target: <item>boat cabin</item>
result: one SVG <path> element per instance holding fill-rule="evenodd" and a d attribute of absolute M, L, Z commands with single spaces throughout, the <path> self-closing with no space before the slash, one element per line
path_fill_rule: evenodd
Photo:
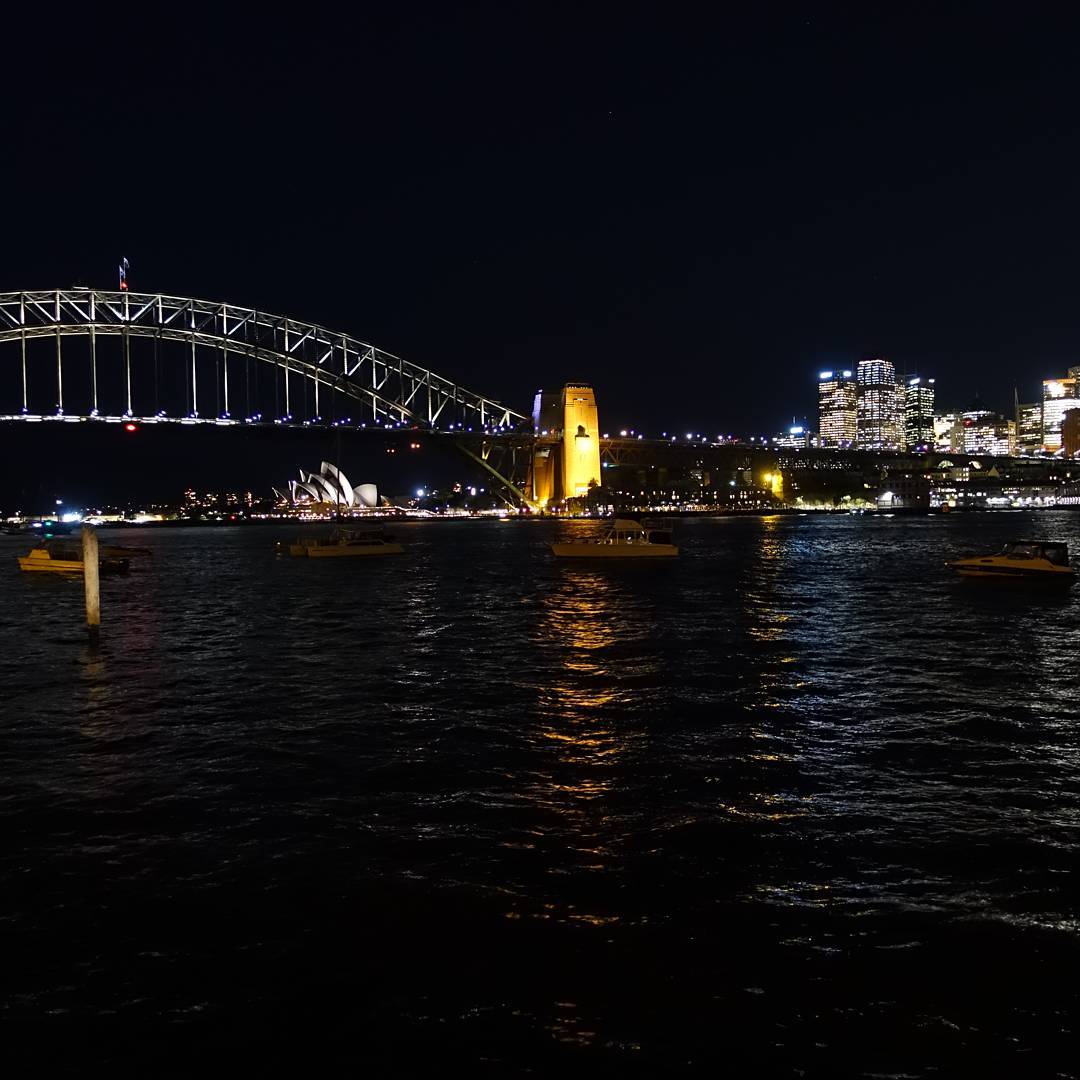
<path fill-rule="evenodd" d="M 1060 542 L 1038 541 L 1010 541 L 1005 544 L 1000 554 L 1005 557 L 1012 559 L 1043 559 L 1054 565 L 1066 567 L 1070 566 L 1067 544 Z"/>
<path fill-rule="evenodd" d="M 641 522 L 629 519 L 616 519 L 606 529 L 603 542 L 621 544 L 658 544 L 669 545 L 673 543 L 673 531 L 671 523 L 647 519 Z"/>

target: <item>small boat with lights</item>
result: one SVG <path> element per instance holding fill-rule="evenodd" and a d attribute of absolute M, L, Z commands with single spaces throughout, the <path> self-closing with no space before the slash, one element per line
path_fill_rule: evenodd
<path fill-rule="evenodd" d="M 303 538 L 288 544 L 279 544 L 279 552 L 283 553 L 282 549 L 287 548 L 288 554 L 294 557 L 323 558 L 362 557 L 373 557 L 403 553 L 403 547 L 394 541 L 381 530 L 358 530 L 336 529 L 326 538 Z"/>
<path fill-rule="evenodd" d="M 18 556 L 19 568 L 26 572 L 40 572 L 64 574 L 82 574 L 84 570 L 81 546 L 73 544 L 58 544 L 47 541 L 35 547 L 25 556 Z M 125 573 L 130 569 L 129 559 L 102 555 L 99 559 L 99 570 L 100 574 L 113 573 Z"/>
<path fill-rule="evenodd" d="M 973 556 L 951 561 L 945 564 L 963 577 L 1003 580 L 1014 580 L 1048 582 L 1065 585 L 1073 585 L 1077 575 L 1070 564 L 1067 543 L 1038 540 L 1008 541 L 997 554 Z"/>
<path fill-rule="evenodd" d="M 673 557 L 679 555 L 679 548 L 673 543 L 673 531 L 670 523 L 645 521 L 640 522 L 629 519 L 615 519 L 604 531 L 600 537 L 552 544 L 551 548 L 555 557 L 572 558 L 640 558 Z"/>

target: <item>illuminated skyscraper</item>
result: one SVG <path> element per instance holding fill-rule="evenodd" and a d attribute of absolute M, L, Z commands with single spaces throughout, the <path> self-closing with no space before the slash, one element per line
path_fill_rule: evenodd
<path fill-rule="evenodd" d="M 820 445 L 824 447 L 849 447 L 854 444 L 856 436 L 857 387 L 850 370 L 837 371 L 822 371 L 819 375 L 819 427 Z"/>
<path fill-rule="evenodd" d="M 1061 447 L 1061 424 L 1065 412 L 1077 406 L 1077 378 L 1071 373 L 1080 369 L 1072 368 L 1068 378 L 1044 380 L 1043 385 L 1042 420 L 1042 448 L 1049 453 L 1056 453 Z"/>
<path fill-rule="evenodd" d="M 1043 442 L 1042 433 L 1042 406 L 1040 402 L 1030 403 L 1021 403 L 1017 400 L 1015 407 L 1016 414 L 1015 418 L 1017 435 L 1017 453 L 1024 456 L 1038 454 L 1042 449 Z"/>
<path fill-rule="evenodd" d="M 880 358 L 859 361 L 857 374 L 856 446 L 865 449 L 897 449 L 903 444 L 903 417 L 894 366 L 890 361 Z"/>
<path fill-rule="evenodd" d="M 959 414 L 954 412 L 935 416 L 934 421 L 934 449 L 938 451 L 955 451 L 963 448 L 963 424 Z"/>
<path fill-rule="evenodd" d="M 1065 455 L 1070 458 L 1080 452 L 1080 406 L 1066 410 L 1063 418 L 1061 428 L 1062 443 Z"/>
<path fill-rule="evenodd" d="M 1007 456 L 1015 452 L 1015 441 L 1016 423 L 987 410 L 965 412 L 963 422 L 963 451 L 969 454 L 987 454 L 999 456 Z"/>
<path fill-rule="evenodd" d="M 913 377 L 908 381 L 904 398 L 904 415 L 905 445 L 908 450 L 931 449 L 935 440 L 934 419 L 934 390 L 935 380 Z"/>

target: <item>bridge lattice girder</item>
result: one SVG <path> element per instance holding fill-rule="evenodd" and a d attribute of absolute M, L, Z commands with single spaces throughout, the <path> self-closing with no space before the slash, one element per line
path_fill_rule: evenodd
<path fill-rule="evenodd" d="M 341 393 L 370 409 L 372 418 L 386 418 L 430 428 L 458 425 L 488 430 L 515 426 L 527 417 L 492 399 L 466 389 L 437 374 L 344 333 L 333 332 L 316 325 L 231 304 L 157 294 L 76 288 L 67 290 L 29 291 L 0 294 L 0 343 L 76 335 L 89 337 L 93 350 L 98 336 L 136 336 L 191 343 L 193 358 L 195 347 L 207 347 L 270 364 L 284 371 L 287 386 L 291 374 L 314 381 L 316 404 L 320 388 Z M 228 403 L 228 368 L 226 364 L 225 398 Z M 131 408 L 129 378 L 128 413 Z"/>

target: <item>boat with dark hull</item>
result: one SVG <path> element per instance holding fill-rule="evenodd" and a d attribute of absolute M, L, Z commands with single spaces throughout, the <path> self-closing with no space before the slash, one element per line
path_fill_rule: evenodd
<path fill-rule="evenodd" d="M 616 519 L 606 528 L 601 536 L 593 539 L 551 543 L 552 554 L 560 558 L 649 558 L 678 556 L 679 549 L 674 542 L 672 526 L 669 522 L 658 520 L 647 520 L 640 522 L 629 519 Z"/>
<path fill-rule="evenodd" d="M 382 530 L 359 530 L 335 529 L 328 538 L 303 538 L 287 544 L 279 544 L 279 552 L 295 557 L 320 558 L 375 557 L 403 553 L 403 548 Z"/>

